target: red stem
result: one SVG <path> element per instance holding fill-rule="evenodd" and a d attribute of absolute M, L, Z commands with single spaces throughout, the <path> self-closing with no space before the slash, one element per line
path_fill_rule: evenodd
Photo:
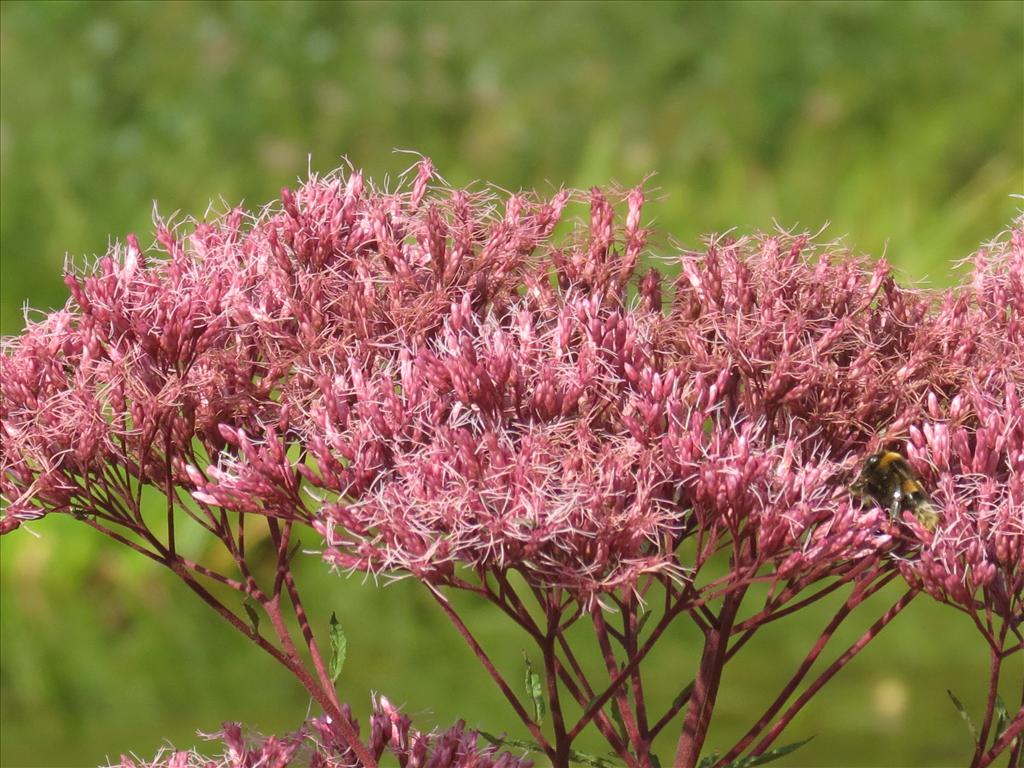
<path fill-rule="evenodd" d="M 794 717 L 820 689 L 826 683 L 867 645 L 890 622 L 905 608 L 918 593 L 909 590 L 903 597 L 892 606 L 853 644 L 831 665 L 817 677 L 814 681 L 787 710 L 767 734 L 749 754 L 753 756 L 759 755 L 766 751 Z"/>
<path fill-rule="evenodd" d="M 1024 748 L 1024 738 L 1019 738 L 1012 742 L 1013 746 L 1011 752 L 1009 762 L 1009 768 L 1021 768 L 1022 761 L 1021 759 Z M 1024 713 L 1024 684 L 1022 684 L 1021 699 L 1021 706 L 1017 713 Z"/>
<path fill-rule="evenodd" d="M 327 671 L 303 606 L 293 576 L 289 569 L 285 576 L 285 582 L 292 605 L 313 664 L 321 681 L 321 685 L 340 710 L 340 703 L 337 698 L 334 684 Z"/>
<path fill-rule="evenodd" d="M 172 428 L 169 423 L 165 428 L 165 484 L 167 537 L 168 539 L 167 548 L 170 553 L 176 554 L 175 522 L 174 517 L 174 505 L 175 495 L 173 491 L 173 478 L 171 462 L 172 440 Z"/>
<path fill-rule="evenodd" d="M 555 635 L 561 618 L 553 596 L 546 607 L 547 617 L 547 631 L 541 645 L 544 661 L 548 703 L 551 712 L 555 741 L 554 765 L 558 768 L 568 768 L 569 754 L 572 741 L 568 740 L 558 689 L 558 668 L 555 644 Z"/>
<path fill-rule="evenodd" d="M 126 523 L 129 528 L 150 542 L 158 552 L 153 552 L 93 520 L 86 519 L 91 526 L 120 543 L 170 569 L 198 596 L 234 627 L 289 670 L 331 718 L 333 726 L 350 747 L 365 768 L 376 768 L 376 762 L 361 741 L 346 717 L 342 713 L 333 688 L 318 684 L 302 664 L 280 613 L 278 595 L 269 600 L 261 594 L 250 577 L 247 586 L 183 558 L 159 542 L 153 533 L 142 524 Z M 250 626 L 224 605 L 189 572 L 194 571 L 217 581 L 237 591 L 260 599 L 284 647 L 284 652 L 271 644 L 254 628 Z M 319 654 L 315 654 L 314 663 L 319 662 Z M 321 682 L 327 675 L 321 675 Z"/>
<path fill-rule="evenodd" d="M 843 577 L 839 578 L 810 595 L 790 605 L 786 605 L 787 601 L 801 593 L 807 587 L 802 582 L 789 587 L 773 599 L 767 601 L 763 610 L 739 623 L 735 629 L 738 633 L 754 629 L 791 614 L 825 597 L 856 578 L 864 568 L 858 568 Z M 890 580 L 895 574 L 889 574 L 886 580 Z"/>
<path fill-rule="evenodd" d="M 582 709 L 587 708 L 594 697 L 593 691 L 586 677 L 567 640 L 563 634 L 559 634 L 557 638 L 560 646 L 568 661 L 571 669 L 568 669 L 556 658 L 559 674 L 566 688 L 575 699 Z M 614 726 L 605 713 L 601 711 L 596 713 L 593 719 L 596 726 L 612 748 L 623 760 L 629 768 L 639 768 L 639 766 L 618 734 Z M 579 681 L 578 685 L 570 671 L 571 670 Z"/>
<path fill-rule="evenodd" d="M 497 606 L 530 635 L 542 649 L 544 636 L 534 622 L 527 608 L 504 576 L 496 577 L 501 588 L 500 594 L 494 592 L 483 579 L 481 588 L 476 588 L 467 582 L 451 581 L 454 586 L 480 595 Z M 557 638 L 573 673 L 556 656 L 555 661 L 558 674 L 566 688 L 583 710 L 594 700 L 594 694 L 584 672 L 573 654 L 564 634 L 558 632 Z M 600 711 L 593 714 L 595 725 L 613 749 L 630 768 L 635 768 L 636 762 L 616 732 L 607 715 Z M 567 736 L 570 742 L 578 735 L 579 731 L 575 727 Z M 572 673 L 578 676 L 578 684 Z"/>
<path fill-rule="evenodd" d="M 538 726 L 529 715 L 498 670 L 462 620 L 454 610 L 448 601 L 437 589 L 434 585 L 424 583 L 428 590 L 445 613 L 500 689 L 520 719 L 530 732 L 536 742 L 550 758 L 554 759 L 556 754 L 555 750 L 548 741 Z"/>
<path fill-rule="evenodd" d="M 972 768 L 978 765 L 984 752 L 985 746 L 988 740 L 994 714 L 995 700 L 997 695 L 1002 657 L 999 651 L 991 648 L 990 672 L 986 710 L 976 745 L 975 753 L 971 763 Z M 1001 639 L 1005 641 L 1006 626 L 1004 625 Z"/>
<path fill-rule="evenodd" d="M 641 755 L 645 761 L 650 759 L 646 754 L 649 750 L 650 738 L 646 703 L 641 672 L 639 666 L 632 672 L 633 697 L 637 720 L 637 726 L 642 740 L 643 748 Z M 625 651 L 627 658 L 632 657 L 637 652 L 638 634 L 638 605 L 634 595 L 630 595 L 627 599 L 627 603 L 623 611 L 623 630 L 625 638 Z"/>
<path fill-rule="evenodd" d="M 978 763 L 978 768 L 986 768 L 1016 739 L 1020 739 L 1014 749 L 1007 768 L 1019 768 L 1020 763 L 1021 747 L 1024 742 L 1024 707 L 1016 713 L 1014 718 L 990 750 L 986 752 Z"/>
<path fill-rule="evenodd" d="M 838 628 L 851 612 L 884 585 L 885 580 L 862 589 L 863 584 L 857 584 L 853 591 L 826 626 L 817 640 L 797 670 L 762 716 L 730 750 L 727 754 L 717 761 L 716 766 L 725 766 L 737 757 L 754 741 L 780 710 L 809 672 Z M 736 651 L 747 638 L 751 629 L 734 647 Z"/>
<path fill-rule="evenodd" d="M 649 757 L 645 757 L 648 750 L 640 733 L 629 704 L 626 688 L 620 685 L 616 687 L 616 691 L 614 695 L 615 705 L 620 715 L 635 753 L 644 765 L 649 765 Z M 619 668 L 609 641 L 607 629 L 602 612 L 599 608 L 592 613 L 592 620 L 597 633 L 598 640 L 609 676 L 612 680 L 619 676 Z"/>
<path fill-rule="evenodd" d="M 601 694 L 590 703 L 579 720 L 570 732 L 570 737 L 574 738 L 604 706 L 628 677 L 638 666 L 649 653 L 661 635 L 678 615 L 689 608 L 689 604 L 684 601 L 684 596 L 680 596 L 674 605 L 667 600 L 664 614 L 637 653 L 632 658 L 628 659 L 623 667 Z"/>
<path fill-rule="evenodd" d="M 684 686 L 674 700 L 672 704 L 664 714 L 655 724 L 650 731 L 649 738 L 653 741 L 661 731 L 678 713 L 682 708 L 688 704 L 692 695 L 694 686 L 694 681 L 691 682 Z"/>
<path fill-rule="evenodd" d="M 705 637 L 704 649 L 677 748 L 674 764 L 675 768 L 696 768 L 716 699 L 733 624 L 744 594 L 744 589 L 728 594 L 715 623 Z"/>
<path fill-rule="evenodd" d="M 251 639 L 291 672 L 331 718 L 332 724 L 338 731 L 365 768 L 376 768 L 376 762 L 346 718 L 311 676 L 298 659 L 289 656 L 269 643 L 253 628 L 248 625 L 221 603 L 189 574 L 180 563 L 173 561 L 167 564 L 186 584 L 194 592 L 239 631 Z"/>

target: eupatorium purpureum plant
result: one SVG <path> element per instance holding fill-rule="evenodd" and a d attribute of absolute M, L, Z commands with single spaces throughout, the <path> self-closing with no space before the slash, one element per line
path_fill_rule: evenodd
<path fill-rule="evenodd" d="M 358 172 L 315 177 L 255 214 L 235 209 L 213 221 L 157 226 L 152 246 L 129 236 L 89 268 L 66 274 L 70 300 L 5 342 L 2 364 L 2 531 L 9 532 L 51 513 L 65 513 L 171 571 L 236 629 L 291 671 L 323 712 L 289 737 L 244 743 L 238 726 L 226 726 L 222 758 L 167 752 L 153 763 L 166 766 L 289 764 L 374 766 L 387 753 L 404 766 L 518 765 L 530 750 L 555 765 L 602 762 L 574 747 L 583 730 L 596 728 L 619 763 L 640 768 L 756 765 L 788 752 L 777 740 L 796 714 L 914 599 L 935 599 L 967 614 L 990 650 L 991 668 L 971 766 L 1020 760 L 1024 709 L 999 697 L 1000 679 L 1019 680 L 1024 582 L 1024 229 L 1019 223 L 975 256 L 966 282 L 946 293 L 902 289 L 886 266 L 788 232 L 712 238 L 698 251 L 649 252 L 642 189 L 509 195 L 447 188 L 424 159 L 400 191 L 378 190 Z M 503 752 L 460 724 L 445 733 L 421 734 L 384 698 L 377 700 L 369 734 L 363 734 L 334 689 L 338 661 L 307 619 L 291 565 L 301 527 L 320 533 L 323 559 L 339 571 L 410 577 L 421 584 L 500 689 L 531 740 L 489 737 Z M 781 691 L 765 694 L 762 714 L 736 743 L 715 754 L 705 745 L 724 668 L 760 629 L 828 597 L 841 602 Z M 866 457 L 882 449 L 903 453 L 940 517 L 935 530 L 849 490 Z M 450 597 L 460 590 L 486 602 L 535 649 L 526 671 L 501 669 Z M 678 695 L 663 702 L 647 694 L 644 662 L 676 621 L 699 629 L 700 645 L 679 649 Z M 202 528 L 229 556 L 201 563 L 179 544 L 183 526 Z M 267 537 L 276 555 L 271 574 L 255 568 L 246 541 Z M 852 646 L 832 650 L 835 632 L 850 619 L 864 629 Z M 903 593 L 878 614 L 869 598 L 894 581 Z M 552 234 L 576 209 L 590 212 L 567 236 Z M 659 760 L 651 745 L 666 730 L 678 746 Z M 581 661 L 589 642 L 603 663 L 599 673 Z M 149 488 L 164 498 L 159 514 L 141 502 Z"/>

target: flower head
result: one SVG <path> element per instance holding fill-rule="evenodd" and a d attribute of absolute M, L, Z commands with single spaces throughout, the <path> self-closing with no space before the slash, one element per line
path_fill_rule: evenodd
<path fill-rule="evenodd" d="M 153 250 L 129 237 L 84 274 L 68 274 L 71 301 L 4 345 L 0 490 L 7 504 L 2 530 L 54 510 L 130 518 L 134 487 L 151 484 L 191 510 L 229 509 L 311 523 L 326 537 L 325 557 L 339 567 L 403 573 L 442 582 L 462 566 L 482 572 L 515 568 L 536 585 L 564 587 L 587 600 L 656 572 L 682 579 L 724 541 L 736 542 L 736 569 L 773 567 L 788 575 L 829 575 L 880 556 L 902 537 L 921 552 L 903 563 L 908 579 L 962 603 L 975 585 L 1020 596 L 1021 229 L 979 257 L 970 286 L 943 294 L 900 289 L 884 262 L 872 264 L 837 247 L 786 233 L 709 240 L 702 251 L 680 253 L 641 274 L 636 268 L 646 245 L 642 190 L 507 196 L 431 187 L 433 167 L 424 160 L 408 192 L 378 191 L 356 173 L 315 178 L 254 216 L 239 211 L 177 231 L 160 224 Z M 945 520 L 934 536 L 852 499 L 847 486 L 864 456 L 884 445 L 908 442 Z M 589 224 L 559 243 L 551 235 L 575 200 L 589 206 Z"/>

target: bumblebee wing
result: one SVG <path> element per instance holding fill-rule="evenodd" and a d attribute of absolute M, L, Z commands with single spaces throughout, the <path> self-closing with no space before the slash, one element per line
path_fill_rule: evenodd
<path fill-rule="evenodd" d="M 913 513 L 922 527 L 929 531 L 934 531 L 940 522 L 940 517 L 937 511 L 927 499 L 921 499 L 913 507 Z"/>
<path fill-rule="evenodd" d="M 891 461 L 888 466 L 891 472 L 902 481 L 908 481 L 917 482 L 917 476 L 903 457 L 899 457 Z"/>
<path fill-rule="evenodd" d="M 905 496 L 902 489 L 901 484 L 897 484 L 892 488 L 889 503 L 889 508 L 890 516 L 898 519 L 904 507 Z"/>

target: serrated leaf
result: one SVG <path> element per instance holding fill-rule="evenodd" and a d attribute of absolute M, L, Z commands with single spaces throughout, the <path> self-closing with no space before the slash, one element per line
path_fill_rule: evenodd
<path fill-rule="evenodd" d="M 640 618 L 637 624 L 636 631 L 636 635 L 639 636 L 642 631 L 649 620 L 653 615 L 653 611 L 646 611 Z"/>
<path fill-rule="evenodd" d="M 340 675 L 345 663 L 347 651 L 347 639 L 335 614 L 332 610 L 329 626 L 329 631 L 332 654 L 328 670 L 332 683 L 335 683 Z"/>
<path fill-rule="evenodd" d="M 963 704 L 951 690 L 947 689 L 947 693 L 962 718 L 966 724 L 976 745 L 978 742 L 978 732 L 971 718 Z"/>
<path fill-rule="evenodd" d="M 540 726 L 546 713 L 546 703 L 543 694 L 543 687 L 541 677 L 534 671 L 528 656 L 524 651 L 523 656 L 526 670 L 525 675 L 525 684 L 526 692 L 533 705 L 535 722 Z"/>
<path fill-rule="evenodd" d="M 602 757 L 589 754 L 570 749 L 569 752 L 569 760 L 575 763 L 588 766 L 592 768 L 615 768 L 616 764 L 612 761 Z"/>
<path fill-rule="evenodd" d="M 258 633 L 259 631 L 260 617 L 252 601 L 247 597 L 243 602 L 243 607 L 247 614 L 254 633 Z"/>
<path fill-rule="evenodd" d="M 505 736 L 499 737 L 485 731 L 478 731 L 479 735 L 493 745 L 508 748 L 522 749 L 528 752 L 543 752 L 542 748 L 535 743 L 520 739 Z M 609 759 L 570 749 L 569 754 L 569 760 L 575 763 L 588 766 L 592 768 L 616 768 L 617 763 Z"/>
<path fill-rule="evenodd" d="M 771 750 L 766 751 L 759 755 L 740 758 L 730 763 L 726 768 L 753 768 L 757 766 L 765 765 L 790 754 L 811 741 L 815 737 L 813 736 L 804 740 L 781 746 Z"/>
<path fill-rule="evenodd" d="M 690 682 L 687 686 L 683 688 L 673 701 L 673 707 L 682 708 L 691 696 L 694 686 L 694 682 Z"/>
<path fill-rule="evenodd" d="M 995 699 L 995 707 L 996 719 L 993 739 L 993 743 L 999 739 L 1009 722 L 1009 715 L 1005 703 L 998 693 Z"/>
<path fill-rule="evenodd" d="M 527 751 L 532 752 L 542 751 L 540 747 L 535 743 L 520 739 L 508 737 L 499 737 L 484 731 L 477 731 L 484 739 L 495 746 L 510 747 Z"/>

